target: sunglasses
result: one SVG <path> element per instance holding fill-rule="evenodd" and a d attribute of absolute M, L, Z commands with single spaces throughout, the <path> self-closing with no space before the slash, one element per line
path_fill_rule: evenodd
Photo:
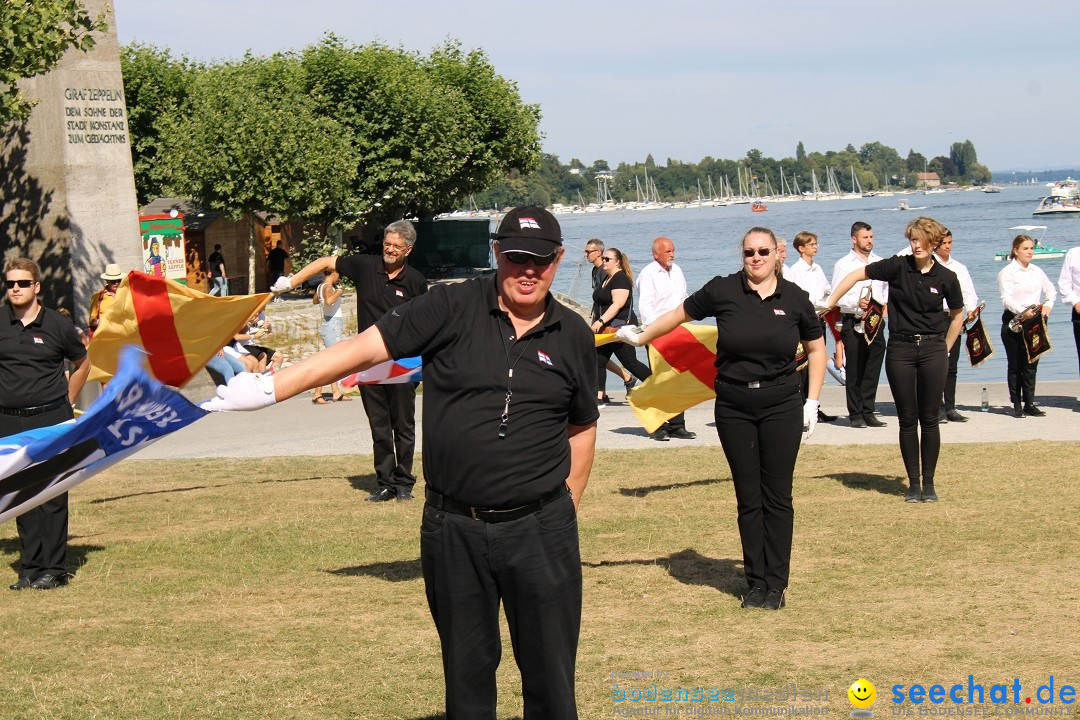
<path fill-rule="evenodd" d="M 744 258 L 752 258 L 756 254 L 762 257 L 768 257 L 772 253 L 772 249 L 763 247 L 764 248 L 759 248 L 755 251 L 754 249 L 744 249 L 743 254 Z"/>
<path fill-rule="evenodd" d="M 619 258 L 613 257 L 604 257 L 603 260 L 604 263 L 611 262 L 617 262 Z"/>
<path fill-rule="evenodd" d="M 548 255 L 540 256 L 533 255 L 525 252 L 515 251 L 508 251 L 501 253 L 510 263 L 517 265 L 524 265 L 531 260 L 536 267 L 545 267 L 553 263 L 558 253 L 554 252 Z"/>
<path fill-rule="evenodd" d="M 31 279 L 25 279 L 11 280 L 5 279 L 5 287 L 10 290 L 17 286 L 21 288 L 28 288 L 32 286 L 35 281 Z"/>

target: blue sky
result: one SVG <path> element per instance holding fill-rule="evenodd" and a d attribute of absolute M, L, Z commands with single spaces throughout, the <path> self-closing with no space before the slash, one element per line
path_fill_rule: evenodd
<path fill-rule="evenodd" d="M 982 162 L 995 170 L 1043 170 L 1053 167 L 1080 167 L 1080 3 L 1041 4 L 1002 0 L 912 0 L 902 3 L 836 1 L 810 2 L 740 2 L 687 0 L 603 2 L 461 0 L 457 2 L 306 0 L 114 0 L 120 43 L 138 41 L 169 48 L 177 55 L 210 60 L 301 48 L 319 40 L 328 30 L 358 45 L 376 40 L 424 53 L 451 36 L 468 48 L 482 47 L 500 73 L 516 82 L 525 101 L 541 104 L 545 149 L 564 160 L 642 161 L 649 152 L 662 165 L 668 157 L 693 163 L 705 156 L 739 158 L 753 147 L 777 158 L 792 156 L 800 139 L 809 152 L 879 141 L 905 154 L 910 148 L 929 156 L 946 154 L 952 141 L 971 139 Z"/>

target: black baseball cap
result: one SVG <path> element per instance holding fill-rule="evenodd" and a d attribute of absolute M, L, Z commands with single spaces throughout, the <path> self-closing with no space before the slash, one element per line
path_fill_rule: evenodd
<path fill-rule="evenodd" d="M 562 245 L 561 229 L 557 220 L 548 210 L 537 206 L 523 206 L 515 208 L 506 214 L 500 223 L 494 236 L 499 242 L 500 253 L 513 252 L 521 252 L 539 257 L 551 255 Z"/>

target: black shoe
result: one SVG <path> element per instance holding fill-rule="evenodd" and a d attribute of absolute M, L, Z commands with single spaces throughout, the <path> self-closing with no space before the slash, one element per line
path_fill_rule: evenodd
<path fill-rule="evenodd" d="M 946 424 L 950 421 L 947 413 L 941 412 L 938 417 L 938 421 L 939 425 L 942 424 Z"/>
<path fill-rule="evenodd" d="M 18 580 L 14 583 L 9 586 L 9 590 L 17 591 L 25 589 L 31 586 L 31 582 L 29 578 L 22 576 L 20 576 Z"/>
<path fill-rule="evenodd" d="M 638 383 L 637 377 L 631 376 L 630 380 L 624 382 L 625 391 L 628 396 L 637 385 Z"/>
<path fill-rule="evenodd" d="M 1020 403 L 1014 403 L 1013 412 L 1012 414 L 1014 418 L 1024 418 L 1024 412 Z"/>
<path fill-rule="evenodd" d="M 396 501 L 400 502 L 413 500 L 413 495 L 410 488 L 398 488 L 396 491 Z"/>
<path fill-rule="evenodd" d="M 668 437 L 678 439 L 691 440 L 697 438 L 696 433 L 689 431 L 684 428 L 678 428 L 667 432 Z"/>
<path fill-rule="evenodd" d="M 920 485 L 918 481 L 911 481 L 909 484 L 909 489 L 905 497 L 905 501 L 908 503 L 916 503 L 921 502 L 922 498 L 920 490 Z"/>
<path fill-rule="evenodd" d="M 865 414 L 864 417 L 865 422 L 868 427 L 886 427 L 887 423 L 877 419 L 873 414 Z"/>
<path fill-rule="evenodd" d="M 947 413 L 946 414 L 948 421 L 962 423 L 967 422 L 968 418 L 954 410 Z"/>
<path fill-rule="evenodd" d="M 1028 403 L 1023 406 L 1023 411 L 1025 415 L 1037 417 L 1042 417 L 1046 415 L 1046 413 L 1032 403 Z"/>
<path fill-rule="evenodd" d="M 391 488 L 380 488 L 366 499 L 367 502 L 384 502 L 395 499 L 397 495 L 396 491 Z"/>
<path fill-rule="evenodd" d="M 766 588 L 761 586 L 754 586 L 742 600 L 741 607 L 745 609 L 756 608 L 761 608 L 765 600 L 767 593 Z"/>
<path fill-rule="evenodd" d="M 849 418 L 850 426 L 853 428 L 866 428 L 867 424 L 865 420 L 860 416 L 852 416 Z"/>
<path fill-rule="evenodd" d="M 661 428 L 652 433 L 650 436 L 653 440 L 658 441 L 669 441 L 669 434 L 667 430 Z"/>
<path fill-rule="evenodd" d="M 778 610 L 786 606 L 785 591 L 782 590 L 770 589 L 767 593 L 761 607 L 766 610 Z"/>
<path fill-rule="evenodd" d="M 933 483 L 926 483 L 923 485 L 922 502 L 934 502 L 938 501 L 938 497 L 935 491 Z"/>
<path fill-rule="evenodd" d="M 605 395 L 597 399 L 597 407 L 602 408 L 612 403 L 611 399 L 606 395 Z"/>
<path fill-rule="evenodd" d="M 38 578 L 29 584 L 29 589 L 48 590 L 57 588 L 67 584 L 67 580 L 66 575 L 56 575 L 47 573 L 38 577 Z"/>
<path fill-rule="evenodd" d="M 838 419 L 838 417 L 833 415 L 829 415 L 820 410 L 820 407 L 818 410 L 818 422 L 832 422 Z"/>

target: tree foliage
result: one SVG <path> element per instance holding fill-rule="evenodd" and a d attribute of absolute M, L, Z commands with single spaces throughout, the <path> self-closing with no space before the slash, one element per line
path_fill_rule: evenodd
<path fill-rule="evenodd" d="M 78 0 L 4 0 L 0 5 L 0 126 L 28 118 L 35 103 L 21 93 L 17 81 L 45 73 L 54 67 L 69 48 L 84 51 L 91 49 L 95 43 L 93 32 L 104 32 L 107 28 L 105 13 L 92 19 Z"/>
<path fill-rule="evenodd" d="M 662 201 L 688 201 L 697 199 L 699 182 L 705 196 L 711 183 L 716 195 L 726 183 L 739 194 L 739 176 L 749 177 L 754 187 L 744 187 L 743 192 L 763 194 L 767 183 L 773 192 L 780 192 L 782 182 L 789 192 L 810 190 L 814 174 L 823 190 L 828 168 L 832 168 L 843 191 L 861 187 L 865 192 L 891 187 L 917 187 L 916 174 L 928 169 L 939 174 L 944 182 L 988 183 L 992 173 L 983 165 L 979 164 L 971 140 L 952 145 L 949 156 L 937 156 L 931 160 L 911 149 L 905 159 L 895 149 L 880 142 L 869 142 L 856 149 L 851 143 L 840 151 L 808 152 L 802 142 L 797 143 L 795 156 L 779 159 L 767 156 L 759 149 L 751 148 L 743 158 L 732 160 L 706 156 L 696 163 L 688 163 L 668 157 L 666 166 L 657 166 L 650 153 L 644 161 L 619 163 L 609 184 L 610 193 L 615 202 L 638 200 L 638 186 L 644 191 L 645 175 L 656 187 Z M 553 203 L 579 204 L 579 196 L 589 203 L 596 200 L 596 176 L 601 164 L 607 169 L 607 161 L 596 160 L 590 167 L 575 157 L 568 165 L 561 165 L 555 155 L 544 155 L 539 170 L 531 174 L 516 173 L 475 196 L 478 206 L 489 207 L 521 204 L 547 195 Z"/>
<path fill-rule="evenodd" d="M 463 203 L 471 193 L 539 167 L 539 108 L 522 102 L 515 85 L 499 75 L 481 50 L 465 52 L 451 40 L 425 56 L 375 43 L 356 47 L 330 35 L 301 51 L 204 66 L 170 58 L 168 52 L 137 45 L 124 48 L 125 78 L 138 185 L 143 198 L 166 192 L 194 198 L 235 217 L 257 209 L 339 228 L 409 216 L 428 217 Z"/>
<path fill-rule="evenodd" d="M 159 124 L 165 117 L 178 118 L 187 114 L 190 87 L 203 67 L 184 58 L 174 59 L 168 50 L 140 44 L 132 44 L 121 48 L 120 56 L 138 204 L 143 205 L 167 193 L 164 187 L 166 157 L 163 153 Z"/>

